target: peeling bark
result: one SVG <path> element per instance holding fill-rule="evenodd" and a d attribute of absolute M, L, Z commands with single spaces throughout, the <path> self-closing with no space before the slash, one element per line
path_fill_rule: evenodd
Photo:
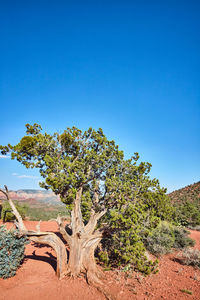
<path fill-rule="evenodd" d="M 83 189 L 83 187 L 82 187 L 77 191 L 75 200 L 74 201 L 74 205 L 71 214 L 71 219 L 72 235 L 74 235 L 83 231 L 84 229 L 84 224 L 82 219 L 81 206 L 81 197 Z"/>

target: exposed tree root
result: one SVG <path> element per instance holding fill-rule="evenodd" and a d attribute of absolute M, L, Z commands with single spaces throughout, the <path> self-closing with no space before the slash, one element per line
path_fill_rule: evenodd
<path fill-rule="evenodd" d="M 110 293 L 110 292 L 104 283 L 96 276 L 95 276 L 93 272 L 92 273 L 88 272 L 87 273 L 87 281 L 89 285 L 93 286 L 101 293 L 103 293 L 107 300 L 117 300 L 117 297 L 114 295 Z"/>

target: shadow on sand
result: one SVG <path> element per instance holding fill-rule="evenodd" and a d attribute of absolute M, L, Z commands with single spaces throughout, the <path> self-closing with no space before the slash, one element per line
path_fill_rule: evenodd
<path fill-rule="evenodd" d="M 51 265 L 55 272 L 56 272 L 57 262 L 56 257 L 49 252 L 44 252 L 49 256 L 36 255 L 35 253 L 35 249 L 32 254 L 33 255 L 27 255 L 25 256 L 25 260 L 29 259 L 42 261 L 45 262 L 49 263 Z"/>

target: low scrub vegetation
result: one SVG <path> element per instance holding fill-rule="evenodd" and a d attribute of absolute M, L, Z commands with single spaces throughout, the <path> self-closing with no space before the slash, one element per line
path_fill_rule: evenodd
<path fill-rule="evenodd" d="M 183 227 L 179 226 L 175 226 L 173 227 L 174 235 L 174 243 L 172 247 L 177 249 L 181 249 L 194 246 L 195 243 L 196 242 L 189 237 L 190 232 Z"/>
<path fill-rule="evenodd" d="M 14 230 L 12 230 L 8 231 L 4 226 L 1 226 L 0 229 L 0 277 L 3 278 L 8 278 L 13 276 L 17 273 L 16 272 L 24 258 L 24 253 L 26 241 L 26 237 L 22 236 L 20 236 L 18 231 Z"/>
<path fill-rule="evenodd" d="M 181 292 L 191 295 L 192 295 L 192 291 L 185 289 L 181 289 Z"/>
<path fill-rule="evenodd" d="M 51 206 L 47 207 L 41 206 L 43 207 L 32 207 L 28 206 L 26 217 L 28 220 L 37 221 L 41 221 L 39 220 L 46 221 L 47 221 L 51 219 L 56 219 L 58 215 L 58 214 L 63 215 L 69 214 L 67 211 L 66 207 Z"/>
<path fill-rule="evenodd" d="M 58 215 L 58 214 L 63 215 L 69 214 L 65 206 L 62 206 L 64 207 L 54 205 L 50 206 L 45 205 L 37 206 L 30 206 L 29 204 L 20 202 L 18 201 L 14 201 L 14 203 L 23 220 L 28 219 L 26 220 L 38 221 L 42 220 L 43 221 L 47 221 L 51 219 L 56 219 Z M 12 211 L 12 210 L 8 202 L 9 201 L 4 201 L 3 204 L 1 213 L 0 218 L 1 218 L 3 222 L 7 222 L 14 221 L 16 218 Z"/>
<path fill-rule="evenodd" d="M 172 248 L 182 249 L 189 246 L 193 246 L 194 245 L 194 241 L 190 238 L 188 237 L 189 233 L 185 228 L 175 226 L 165 221 L 163 221 L 159 223 L 159 224 L 149 235 L 144 241 L 145 244 L 148 251 L 157 256 L 158 256 L 169 253 L 170 252 Z"/>
<path fill-rule="evenodd" d="M 200 268 L 200 250 L 196 249 L 189 248 L 187 249 L 186 249 L 181 253 L 178 256 L 178 260 L 181 264 L 188 265 L 189 265 Z"/>
<path fill-rule="evenodd" d="M 200 201 L 195 201 L 193 202 L 186 200 L 185 201 L 180 204 L 181 203 L 178 203 L 175 205 L 176 209 L 176 219 L 178 223 L 184 226 L 191 227 L 193 227 L 200 226 Z"/>
<path fill-rule="evenodd" d="M 175 219 L 178 224 L 188 227 L 196 228 L 196 227 L 200 226 L 200 182 L 198 182 L 175 191 L 169 194 L 169 196 L 175 208 L 174 215 L 174 221 Z"/>
<path fill-rule="evenodd" d="M 188 226 L 189 229 L 193 230 L 200 231 L 200 225 L 195 225 L 197 226 Z"/>
<path fill-rule="evenodd" d="M 8 202 L 9 201 L 4 201 L 1 213 L 1 216 L 0 216 L 4 223 L 5 222 L 9 222 L 15 220 L 16 218 L 12 211 L 12 210 Z M 16 207 L 22 218 L 24 220 L 27 215 L 28 209 L 28 205 L 26 204 L 20 204 L 18 201 L 14 201 L 14 203 Z"/>

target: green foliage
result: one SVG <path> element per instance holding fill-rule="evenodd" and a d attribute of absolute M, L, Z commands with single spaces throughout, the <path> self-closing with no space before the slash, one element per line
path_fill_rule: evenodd
<path fill-rule="evenodd" d="M 120 211 L 116 209 L 112 209 L 109 216 L 107 216 L 107 225 L 102 242 L 102 246 L 107 258 L 106 265 L 109 261 L 109 264 L 113 266 L 120 265 L 125 265 L 129 264 L 134 265 L 134 268 L 146 274 L 156 270 L 157 265 L 157 261 L 153 262 L 148 260 L 145 254 L 146 250 L 143 243 L 141 236 L 141 231 L 144 229 L 143 224 L 145 213 L 139 205 L 135 205 L 130 203 L 129 206 L 123 208 L 122 207 Z"/>
<path fill-rule="evenodd" d="M 69 215 L 69 211 L 66 210 L 66 207 L 60 207 L 54 206 L 56 207 L 51 206 L 53 207 L 28 207 L 27 213 L 27 217 L 29 220 L 36 221 L 42 220 L 43 221 L 47 221 L 51 219 L 56 219 L 59 213 L 62 217 L 62 215 Z"/>
<path fill-rule="evenodd" d="M 152 181 L 148 177 L 140 178 L 140 189 L 134 191 L 135 198 L 127 202 L 118 201 L 118 205 L 114 208 L 110 210 L 104 221 L 106 221 L 107 227 L 106 233 L 102 241 L 103 250 L 107 252 L 109 259 L 109 263 L 113 265 L 130 264 L 134 265 L 136 269 L 147 274 L 155 270 L 157 265 L 157 261 L 153 263 L 147 259 L 146 254 L 145 256 L 146 249 L 144 245 L 144 241 L 149 235 L 152 230 L 159 224 L 161 219 L 171 219 L 173 209 L 171 208 L 169 199 L 165 194 L 164 190 L 160 189 L 158 182 Z M 125 183 L 127 187 L 127 181 Z"/>
<path fill-rule="evenodd" d="M 185 289 L 181 289 L 181 292 L 191 295 L 192 295 L 192 291 Z"/>
<path fill-rule="evenodd" d="M 109 262 L 109 260 L 108 253 L 105 251 L 99 251 L 98 253 L 98 257 L 101 262 L 104 262 L 102 263 L 106 266 L 108 266 Z"/>
<path fill-rule="evenodd" d="M 1 219 L 5 222 L 7 222 L 15 220 L 15 217 L 10 206 L 8 201 L 5 201 L 3 204 L 3 206 L 1 214 Z M 20 214 L 22 218 L 22 219 L 26 219 L 25 218 L 27 214 L 28 209 L 28 205 L 26 204 L 21 204 L 17 201 L 14 201 L 15 206 Z"/>
<path fill-rule="evenodd" d="M 7 231 L 5 227 L 4 226 L 0 226 L 0 277 L 3 278 L 8 278 L 14 276 L 21 263 L 23 260 L 24 256 L 24 252 L 26 241 L 26 237 L 22 236 L 20 237 L 17 231 L 13 230 Z"/>
<path fill-rule="evenodd" d="M 161 221 L 158 226 L 154 229 L 152 231 L 146 239 L 144 239 L 144 242 L 148 251 L 149 251 L 153 254 L 159 256 L 170 252 L 171 249 L 174 248 L 182 249 L 189 246 L 193 246 L 194 245 L 194 241 L 190 238 L 188 237 L 189 233 L 188 231 L 181 227 L 178 227 L 171 224 L 165 221 Z"/>
<path fill-rule="evenodd" d="M 178 203 L 175 205 L 176 209 L 176 219 L 178 223 L 184 226 L 190 226 L 194 227 L 198 225 L 200 225 L 200 201 L 196 201 L 192 202 L 188 200 L 183 201 L 185 202 Z"/>
<path fill-rule="evenodd" d="M 199 225 L 200 225 L 200 197 L 199 199 L 200 191 L 200 182 L 198 182 L 191 185 L 185 187 L 176 191 L 172 192 L 169 196 L 175 208 L 174 218 L 178 224 L 189 227 L 195 227 Z"/>
<path fill-rule="evenodd" d="M 83 192 L 81 200 L 81 207 L 84 220 L 86 223 L 90 216 L 92 210 L 99 212 L 107 208 L 107 213 L 98 224 L 98 227 L 104 228 L 105 233 L 102 243 L 102 250 L 104 254 L 99 254 L 105 262 L 114 265 L 127 264 L 129 263 L 134 264 L 136 269 L 148 273 L 154 270 L 156 263 L 148 262 L 145 253 L 145 248 L 141 237 L 147 237 L 152 230 L 159 224 L 160 220 L 171 220 L 173 215 L 173 210 L 169 199 L 166 195 L 166 190 L 161 188 L 158 180 L 154 179 L 150 179 L 149 174 L 151 167 L 151 163 L 139 162 L 139 153 L 135 153 L 130 159 L 124 159 L 124 154 L 114 142 L 108 140 L 101 129 L 95 130 L 91 128 L 84 132 L 75 127 L 68 128 L 61 134 L 56 133 L 52 134 L 42 133 L 42 129 L 40 125 L 36 124 L 32 125 L 26 124 L 27 129 L 26 134 L 17 145 L 0 146 L 2 155 L 10 152 L 12 159 L 16 159 L 28 168 L 38 168 L 43 179 L 40 186 L 46 189 L 51 189 L 55 194 L 59 194 L 62 200 L 67 206 L 68 210 L 72 209 L 75 197 L 78 190 L 83 186 Z"/>

